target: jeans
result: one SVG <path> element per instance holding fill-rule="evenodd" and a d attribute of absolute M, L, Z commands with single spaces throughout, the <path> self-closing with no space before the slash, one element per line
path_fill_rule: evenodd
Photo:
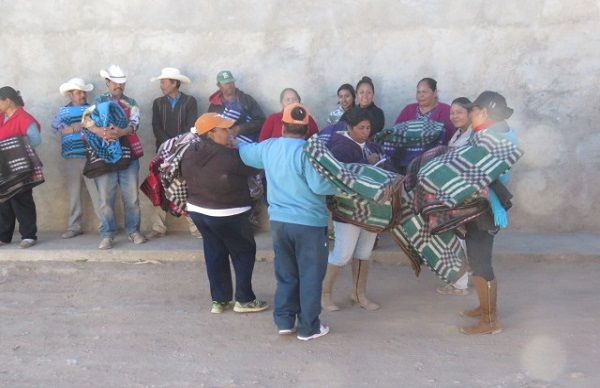
<path fill-rule="evenodd" d="M 328 252 L 327 228 L 271 221 L 271 228 L 275 257 L 274 265 L 277 284 L 274 301 L 274 321 L 279 330 L 286 329 L 292 329 L 297 319 L 297 331 L 299 336 L 309 336 L 320 332 L 320 322 L 322 282 L 326 271 Z"/>
<path fill-rule="evenodd" d="M 11 242 L 16 224 L 15 221 L 18 220 L 19 224 L 19 229 L 22 239 L 30 239 L 37 240 L 36 208 L 32 193 L 32 188 L 15 195 L 6 201 L 0 204 L 0 241 L 7 243 Z"/>
<path fill-rule="evenodd" d="M 81 195 L 82 187 L 83 182 L 89 194 L 96 215 L 100 218 L 98 214 L 97 207 L 98 198 L 96 187 L 93 179 L 84 177 L 82 173 L 86 162 L 86 158 L 68 158 L 63 161 L 65 174 L 67 179 L 67 189 L 69 196 L 69 207 L 68 230 L 77 232 L 82 230 L 81 221 L 82 217 Z"/>
<path fill-rule="evenodd" d="M 215 217 L 193 212 L 188 212 L 203 237 L 204 253 L 212 300 L 219 302 L 228 302 L 233 300 L 232 280 L 229 256 L 235 271 L 236 284 L 235 293 L 235 300 L 241 303 L 246 303 L 256 299 L 251 282 L 255 260 L 256 248 L 252 227 L 248 218 L 249 212 L 223 217 Z"/>
<path fill-rule="evenodd" d="M 495 233 L 485 230 L 480 229 L 475 222 L 470 222 L 466 224 L 466 233 L 465 240 L 467 251 L 468 260 L 474 276 L 481 277 L 488 281 L 492 281 L 495 277 L 492 265 L 492 252 Z"/>
<path fill-rule="evenodd" d="M 95 182 L 98 193 L 98 211 L 100 219 L 100 233 L 103 238 L 113 238 L 116 233 L 116 224 L 114 211 L 115 207 L 115 201 L 117 190 L 120 189 L 123 206 L 125 222 L 124 223 L 125 229 L 128 235 L 139 231 L 140 225 L 139 188 L 139 160 L 131 160 L 130 164 L 126 169 L 105 174 L 95 178 Z"/>

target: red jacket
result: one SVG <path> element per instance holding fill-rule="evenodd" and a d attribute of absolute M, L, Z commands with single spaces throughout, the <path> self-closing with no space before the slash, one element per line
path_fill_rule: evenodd
<path fill-rule="evenodd" d="M 20 106 L 4 124 L 5 114 L 0 114 L 0 141 L 11 137 L 18 136 L 26 136 L 28 127 L 33 123 L 35 123 L 39 131 L 41 127 L 38 121 L 21 107 Z"/>
<path fill-rule="evenodd" d="M 266 119 L 263 125 L 259 135 L 258 142 L 260 142 L 270 138 L 275 138 L 282 137 L 282 133 L 283 121 L 282 123 L 283 112 L 279 112 L 271 115 Z M 318 127 L 312 116 L 309 116 L 308 130 L 305 136 L 306 139 L 319 132 Z"/>

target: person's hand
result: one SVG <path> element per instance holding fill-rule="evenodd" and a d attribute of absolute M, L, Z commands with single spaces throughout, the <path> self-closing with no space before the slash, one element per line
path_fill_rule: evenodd
<path fill-rule="evenodd" d="M 367 159 L 370 165 L 371 164 L 376 164 L 380 159 L 380 158 L 379 154 L 375 153 L 369 155 Z"/>
<path fill-rule="evenodd" d="M 103 136 L 105 140 L 110 141 L 115 140 L 125 135 L 126 129 L 119 128 L 114 126 L 115 125 L 111 125 L 108 127 L 104 128 L 104 136 Z"/>

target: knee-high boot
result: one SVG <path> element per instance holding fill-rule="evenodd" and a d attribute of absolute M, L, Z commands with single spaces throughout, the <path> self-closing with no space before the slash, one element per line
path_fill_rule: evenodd
<path fill-rule="evenodd" d="M 497 283 L 496 279 L 489 281 L 481 277 L 473 277 L 475 288 L 480 302 L 479 311 L 479 323 L 470 327 L 461 328 L 461 332 L 465 334 L 494 334 L 499 333 L 503 330 L 500 327 L 497 316 Z M 475 312 L 477 309 L 469 311 Z"/>
<path fill-rule="evenodd" d="M 325 278 L 324 278 L 322 287 L 321 304 L 322 308 L 328 311 L 338 311 L 340 308 L 333 303 L 331 295 L 333 285 L 338 275 L 343 267 L 338 266 L 330 264 L 328 264 L 327 267 Z"/>
<path fill-rule="evenodd" d="M 380 305 L 370 301 L 366 296 L 366 289 L 368 274 L 369 260 L 363 260 L 353 259 L 352 262 L 353 286 L 354 288 L 352 296 L 352 300 L 363 308 L 370 311 L 376 310 L 380 308 Z"/>

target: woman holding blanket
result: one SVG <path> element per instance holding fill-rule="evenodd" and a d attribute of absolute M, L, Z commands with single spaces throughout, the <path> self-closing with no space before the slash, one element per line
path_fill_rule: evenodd
<path fill-rule="evenodd" d="M 238 151 L 230 147 L 233 136 L 228 129 L 234 125 L 235 121 L 215 113 L 206 113 L 199 117 L 195 124 L 195 131 L 203 140 L 190 145 L 184 155 L 181 164 L 181 173 L 187 183 L 188 193 L 187 212 L 202 235 L 206 265 L 212 299 L 211 313 L 221 313 L 233 302 L 233 289 L 229 258 L 234 266 L 236 282 L 234 311 L 242 313 L 264 311 L 269 307 L 267 303 L 257 299 L 253 291 L 251 282 L 256 252 L 256 246 L 249 218 L 252 202 L 248 186 L 248 177 L 256 175 L 259 171 L 243 164 Z"/>
<path fill-rule="evenodd" d="M 466 224 L 466 235 L 465 239 L 470 266 L 473 272 L 473 281 L 479 300 L 479 307 L 462 312 L 461 315 L 480 319 L 476 325 L 462 328 L 461 332 L 465 334 L 494 334 L 502 331 L 497 316 L 497 281 L 494 274 L 491 261 L 494 236 L 498 230 L 508 226 L 507 210 L 503 206 L 510 207 L 499 198 L 500 192 L 496 193 L 492 187 L 496 188 L 499 185 L 495 181 L 489 188 L 489 197 L 490 209 L 475 220 Z M 473 131 L 476 134 L 483 131 L 489 131 L 516 145 L 517 137 L 514 131 L 510 129 L 505 120 L 512 116 L 513 110 L 507 106 L 505 98 L 497 92 L 485 91 L 479 95 L 473 103 L 468 105 Z M 498 179 L 502 184 L 506 184 L 508 180 L 508 172 Z"/>
<path fill-rule="evenodd" d="M 395 122 L 397 124 L 413 120 L 428 119 L 437 122 L 442 123 L 444 127 L 444 132 L 439 140 L 434 143 L 418 146 L 412 146 L 408 148 L 398 148 L 392 157 L 397 170 L 404 175 L 406 168 L 412 160 L 431 148 L 440 144 L 446 145 L 452 137 L 456 129 L 450 119 L 450 106 L 438 100 L 437 81 L 431 78 L 423 78 L 417 83 L 416 98 L 417 102 L 410 104 L 403 108 Z"/>
<path fill-rule="evenodd" d="M 36 244 L 37 238 L 36 208 L 32 192 L 32 187 L 19 192 L 0 204 L 0 246 L 11 243 L 15 227 L 15 221 L 19 221 L 19 230 L 22 239 L 19 245 L 20 248 L 28 248 Z M 41 143 L 40 126 L 37 120 L 23 109 L 24 103 L 19 93 L 10 86 L 0 87 L 0 141 L 18 137 L 26 137 L 33 148 Z"/>
<path fill-rule="evenodd" d="M 335 236 L 335 243 L 333 251 L 329 254 L 326 274 L 324 279 L 321 300 L 322 308 L 328 311 L 336 311 L 340 308 L 332 302 L 331 294 L 334 282 L 344 266 L 352 259 L 353 289 L 352 300 L 366 310 L 377 310 L 381 306 L 370 301 L 366 296 L 366 289 L 369 259 L 376 239 L 377 234 L 343 221 L 334 215 L 333 220 Z M 346 130 L 333 133 L 328 143 L 328 147 L 337 160 L 347 163 L 377 164 L 380 160 L 381 151 L 380 146 L 368 140 L 371 130 L 371 116 L 366 109 L 356 107 L 348 110 L 344 115 Z"/>

